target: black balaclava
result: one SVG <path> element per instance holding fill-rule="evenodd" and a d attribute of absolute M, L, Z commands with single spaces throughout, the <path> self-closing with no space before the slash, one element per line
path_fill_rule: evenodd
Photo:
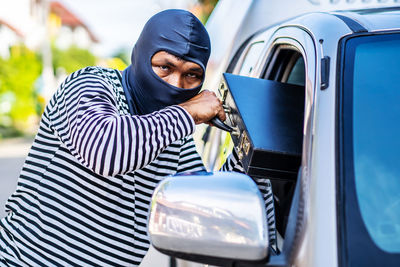
<path fill-rule="evenodd" d="M 144 27 L 133 49 L 131 59 L 131 65 L 126 68 L 123 72 L 122 81 L 123 86 L 131 114 L 138 115 L 144 115 L 171 105 L 183 103 L 198 94 L 201 88 L 203 82 L 197 87 L 189 89 L 178 88 L 164 81 L 152 70 L 151 59 L 154 54 L 160 51 L 165 51 L 176 56 L 188 61 L 194 62 L 201 66 L 205 75 L 205 71 L 210 52 L 210 40 L 207 31 L 199 20 L 191 13 L 185 10 L 169 9 L 161 12 L 151 17 Z"/>

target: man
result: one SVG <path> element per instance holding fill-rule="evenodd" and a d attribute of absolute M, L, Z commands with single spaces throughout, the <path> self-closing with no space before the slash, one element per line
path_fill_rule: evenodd
<path fill-rule="evenodd" d="M 139 265 L 149 247 L 149 241 L 146 228 L 151 195 L 157 183 L 166 176 L 181 172 L 205 170 L 202 162 L 196 151 L 192 136 L 196 124 L 207 122 L 216 115 L 224 121 L 225 115 L 220 102 L 212 92 L 204 91 L 199 94 L 210 52 L 210 41 L 205 28 L 191 13 L 180 10 L 167 10 L 152 17 L 146 25 L 132 52 L 132 63 L 122 74 L 116 70 L 93 67 L 84 68 L 70 75 L 59 87 L 46 108 L 41 120 L 39 130 L 19 177 L 17 190 L 9 199 L 6 205 L 8 215 L 0 221 L 0 266 L 126 266 Z M 225 166 L 223 170 L 233 170 L 237 164 L 232 157 Z"/>
<path fill-rule="evenodd" d="M 95 67 L 88 67 L 71 74 L 59 87 L 46 108 L 41 120 L 39 130 L 19 177 L 17 190 L 9 199 L 6 205 L 8 215 L 0 221 L 0 266 L 138 266 L 150 246 L 147 234 L 147 221 L 151 196 L 156 185 L 167 176 L 182 172 L 200 171 L 205 169 L 195 147 L 192 136 L 196 124 L 207 122 L 217 115 L 223 121 L 225 114 L 215 94 L 208 91 L 199 92 L 203 82 L 206 66 L 210 53 L 210 41 L 205 28 L 191 13 L 181 10 L 168 10 L 156 14 L 147 22 L 132 52 L 132 63 L 121 75 L 120 71 Z M 228 159 L 222 170 L 242 171 L 234 156 Z"/>

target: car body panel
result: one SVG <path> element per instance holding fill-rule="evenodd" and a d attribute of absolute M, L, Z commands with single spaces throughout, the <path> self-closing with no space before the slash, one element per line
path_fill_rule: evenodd
<path fill-rule="evenodd" d="M 338 109 L 337 97 L 341 72 L 339 67 L 341 42 L 344 38 L 352 35 L 356 31 L 373 33 L 393 31 L 400 31 L 400 7 L 390 7 L 362 10 L 308 13 L 269 27 L 260 31 L 260 26 L 267 24 L 267 19 L 262 18 L 262 10 L 268 7 L 255 0 L 247 11 L 242 27 L 238 32 L 228 58 L 233 65 L 230 71 L 234 74 L 240 74 L 241 67 L 244 63 L 251 44 L 258 42 L 263 42 L 264 48 L 256 52 L 260 55 L 251 63 L 251 70 L 245 75 L 257 78 L 264 78 L 267 63 L 272 61 L 275 47 L 281 45 L 285 45 L 293 47 L 302 54 L 305 62 L 305 98 L 304 133 L 300 181 L 299 200 L 301 207 L 297 230 L 291 249 L 290 257 L 286 263 L 295 266 L 340 266 L 343 261 L 339 260 L 340 253 L 338 249 L 338 208 L 342 205 L 338 202 L 337 173 L 338 155 L 336 122 Z M 321 70 L 328 65 L 322 60 L 329 57 L 329 76 L 327 89 L 321 86 L 322 80 Z M 311 1 L 316 5 L 322 1 Z M 248 18 L 249 14 L 255 14 L 252 18 Z M 257 12 L 253 9 L 258 6 Z"/>
<path fill-rule="evenodd" d="M 356 18 L 371 31 L 379 31 L 398 28 L 399 24 L 394 17 L 389 19 L 384 13 L 394 15 L 399 19 L 398 11 L 384 11 L 387 9 L 374 13 L 365 13 L 361 15 L 363 11 L 352 12 L 312 13 L 300 16 L 258 34 L 251 42 L 258 40 L 262 35 L 266 43 L 264 52 L 254 68 L 254 72 L 249 77 L 260 77 L 263 70 L 262 66 L 265 62 L 274 45 L 283 44 L 291 44 L 302 48 L 302 53 L 306 62 L 306 99 L 303 154 L 302 166 L 303 170 L 301 192 L 305 206 L 305 219 L 303 232 L 299 241 L 296 256 L 291 263 L 297 266 L 338 266 L 336 196 L 336 124 L 336 94 L 337 82 L 339 73 L 337 69 L 339 42 L 343 37 L 353 34 L 352 29 L 339 16 L 344 15 Z M 326 56 L 330 57 L 329 80 L 329 87 L 321 91 L 321 59 Z M 309 57 L 310 53 L 315 53 L 315 58 L 310 62 Z"/>

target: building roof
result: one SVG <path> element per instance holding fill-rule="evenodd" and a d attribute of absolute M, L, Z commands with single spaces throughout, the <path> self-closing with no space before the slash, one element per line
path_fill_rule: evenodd
<path fill-rule="evenodd" d="M 20 37 L 23 38 L 24 36 L 21 31 L 20 31 L 16 28 L 4 20 L 0 18 L 0 25 L 4 25 L 14 32 Z"/>
<path fill-rule="evenodd" d="M 85 23 L 74 14 L 65 7 L 64 5 L 57 1 L 52 1 L 50 4 L 50 11 L 60 17 L 62 25 L 65 25 L 70 27 L 73 28 L 80 26 L 84 28 L 88 33 L 92 41 L 96 43 L 100 41 L 97 38 Z"/>

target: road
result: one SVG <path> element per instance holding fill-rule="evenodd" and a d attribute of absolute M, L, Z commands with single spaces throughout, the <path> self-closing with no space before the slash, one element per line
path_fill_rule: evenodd
<path fill-rule="evenodd" d="M 15 190 L 19 173 L 22 167 L 26 156 L 32 143 L 32 139 L 26 138 L 17 138 L 0 141 L 0 219 L 6 215 L 4 206 L 7 199 Z M 140 266 L 143 267 L 169 267 L 169 257 L 166 256 L 158 252 L 153 248 L 151 248 L 142 262 Z"/>
<path fill-rule="evenodd" d="M 0 180 L 1 184 L 0 189 L 0 217 L 4 217 L 5 215 L 4 205 L 7 199 L 16 188 L 17 180 L 18 175 L 22 167 L 25 158 L 28 153 L 29 148 L 32 142 L 32 139 L 24 138 L 18 138 L 0 141 Z"/>

